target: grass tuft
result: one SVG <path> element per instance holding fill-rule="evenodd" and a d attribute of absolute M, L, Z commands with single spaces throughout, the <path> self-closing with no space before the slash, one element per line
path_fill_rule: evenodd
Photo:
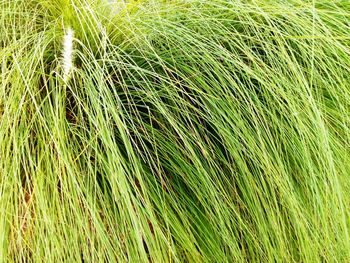
<path fill-rule="evenodd" d="M 350 2 L 341 0 L 320 0 L 314 1 L 288 0 L 233 1 L 215 0 L 130 1 L 84 0 L 0 0 L 0 262 L 311 262 L 350 262 L 350 200 L 349 196 L 350 152 Z"/>

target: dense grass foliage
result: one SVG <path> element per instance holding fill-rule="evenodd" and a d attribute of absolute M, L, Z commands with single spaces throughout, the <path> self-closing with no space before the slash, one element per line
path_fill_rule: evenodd
<path fill-rule="evenodd" d="M 350 262 L 350 256 L 350 183 L 350 2 L 345 0 L 250 0 L 154 0 L 118 2 L 89 0 L 0 0 L 0 262 L 319 262 Z"/>

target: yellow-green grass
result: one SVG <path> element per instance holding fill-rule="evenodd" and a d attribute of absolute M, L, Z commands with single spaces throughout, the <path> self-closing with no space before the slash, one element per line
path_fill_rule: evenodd
<path fill-rule="evenodd" d="M 106 1 L 68 0 L 0 0 L 0 262 L 350 262 L 349 222 L 350 126 L 350 2 L 337 0 L 290 0 L 228 1 L 224 0 L 120 1 L 110 4 Z"/>

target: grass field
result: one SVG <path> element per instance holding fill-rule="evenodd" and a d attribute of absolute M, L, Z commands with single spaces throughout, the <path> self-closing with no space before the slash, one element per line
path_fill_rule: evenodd
<path fill-rule="evenodd" d="M 157 0 L 131 1 L 81 0 L 0 0 L 0 262 L 342 262 L 350 262 L 350 2 L 346 0 Z"/>

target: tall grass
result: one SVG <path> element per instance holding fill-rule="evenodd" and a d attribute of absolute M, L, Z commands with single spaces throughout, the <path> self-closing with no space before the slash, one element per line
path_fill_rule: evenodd
<path fill-rule="evenodd" d="M 290 0 L 228 1 L 224 0 L 120 1 L 54 0 L 0 0 L 0 262 L 334 262 L 350 262 L 349 216 L 350 130 L 350 2 L 341 0 Z"/>

